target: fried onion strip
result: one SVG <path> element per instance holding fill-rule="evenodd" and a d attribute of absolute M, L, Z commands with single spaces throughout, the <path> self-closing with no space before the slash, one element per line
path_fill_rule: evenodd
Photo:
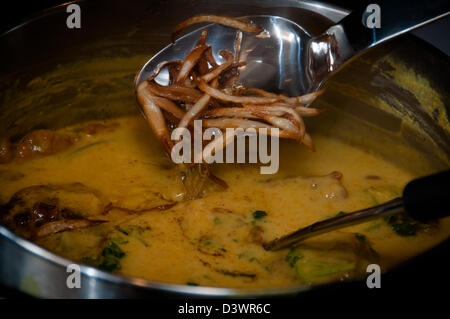
<path fill-rule="evenodd" d="M 220 52 L 221 56 L 225 58 L 226 60 L 224 63 L 219 66 L 215 68 L 210 72 L 202 76 L 200 79 L 206 82 L 209 82 L 217 77 L 225 70 L 232 65 L 234 58 L 233 54 L 225 50 Z"/>
<path fill-rule="evenodd" d="M 294 125 L 290 120 L 280 117 L 269 115 L 262 114 L 261 116 L 264 120 L 273 125 L 279 128 L 293 133 L 297 135 L 296 141 L 301 142 L 302 142 L 303 138 L 297 126 Z"/>
<path fill-rule="evenodd" d="M 307 147 L 313 151 L 315 151 L 315 149 L 311 136 L 307 133 L 306 133 L 303 140 L 303 144 L 307 146 Z"/>
<path fill-rule="evenodd" d="M 203 29 L 200 37 L 198 41 L 197 42 L 196 46 L 201 46 L 206 44 L 206 40 L 208 35 L 208 29 L 204 29 L 204 31 Z"/>
<path fill-rule="evenodd" d="M 311 104 L 316 98 L 325 92 L 325 89 L 321 89 L 321 90 L 307 94 L 301 96 L 291 97 L 283 97 L 283 101 L 284 101 L 291 104 L 298 105 L 302 106 Z"/>
<path fill-rule="evenodd" d="M 163 62 L 158 65 L 156 71 L 146 80 L 149 81 L 153 81 L 165 67 L 172 66 L 178 67 L 182 65 L 182 62 L 179 60 L 176 60 L 172 61 L 167 61 Z M 170 71 L 169 72 L 170 74 Z"/>
<path fill-rule="evenodd" d="M 261 107 L 259 106 L 247 106 L 243 109 L 251 110 L 254 114 L 262 113 L 275 116 L 276 117 L 280 117 L 276 113 L 280 114 L 285 114 L 289 119 L 299 130 L 300 138 L 301 136 L 302 140 L 306 132 L 304 123 L 301 117 L 296 111 L 291 108 L 279 106 L 272 106 L 274 107 L 266 106 Z"/>
<path fill-rule="evenodd" d="M 181 120 L 178 126 L 179 127 L 186 128 L 195 117 L 203 111 L 208 105 L 211 99 L 211 96 L 207 94 L 204 94 L 187 112 L 183 118 Z M 215 87 L 217 87 L 218 83 L 217 79 L 215 79 L 212 84 Z"/>
<path fill-rule="evenodd" d="M 243 119 L 233 118 L 219 118 L 217 119 L 202 119 L 203 126 L 208 127 L 223 129 L 230 128 L 240 128 L 244 129 L 253 128 L 257 129 L 259 134 L 263 133 L 258 129 L 267 129 L 267 135 L 277 136 L 281 138 L 292 139 L 298 139 L 298 134 L 291 131 L 279 130 L 277 134 L 276 131 L 270 130 L 275 127 L 268 124 L 262 122 Z"/>
<path fill-rule="evenodd" d="M 260 118 L 256 115 L 252 113 L 252 111 L 245 108 L 239 107 L 225 107 L 221 108 L 215 108 L 207 110 L 204 114 L 205 117 L 231 117 L 242 118 L 256 119 Z M 283 114 L 277 113 L 273 115 L 276 115 L 280 116 Z"/>
<path fill-rule="evenodd" d="M 326 109 L 319 109 L 315 108 L 305 107 L 297 106 L 299 107 L 295 107 L 295 111 L 301 116 L 306 117 L 316 116 L 325 112 L 326 112 Z"/>
<path fill-rule="evenodd" d="M 208 63 L 213 67 L 217 67 L 219 66 L 216 61 L 214 57 L 212 52 L 212 48 L 211 47 L 207 47 L 209 48 L 204 51 L 204 56 Z"/>
<path fill-rule="evenodd" d="M 189 74 L 196 64 L 198 60 L 199 60 L 203 53 L 208 47 L 209 46 L 203 45 L 202 45 L 195 48 L 188 54 L 183 63 L 177 77 L 176 82 L 178 84 L 182 83 L 186 80 L 189 75 Z"/>
<path fill-rule="evenodd" d="M 209 127 L 222 129 L 231 128 L 240 128 L 244 129 L 251 128 L 265 128 L 269 129 L 274 127 L 270 125 L 259 121 L 250 120 L 235 118 L 219 118 L 217 119 L 203 119 L 202 122 L 204 127 Z"/>
<path fill-rule="evenodd" d="M 157 106 L 173 115 L 173 116 L 179 120 L 180 120 L 185 116 L 185 112 L 179 108 L 176 104 L 169 100 L 165 98 L 155 96 L 151 96 L 151 98 Z"/>
<path fill-rule="evenodd" d="M 155 102 L 154 102 L 150 93 L 146 88 L 148 87 L 148 82 L 144 80 L 137 88 L 137 97 L 140 104 L 143 110 L 148 123 L 149 123 L 154 133 L 160 141 L 166 152 L 169 155 L 173 145 L 173 143 L 171 139 L 167 128 L 165 119 L 161 110 Z"/>
<path fill-rule="evenodd" d="M 152 94 L 172 100 L 187 103 L 195 103 L 203 96 L 202 92 L 198 90 L 193 88 L 189 88 L 179 85 L 162 86 L 153 81 L 154 82 L 148 82 L 147 88 Z"/>
<path fill-rule="evenodd" d="M 238 96 L 230 95 L 223 92 L 210 86 L 206 83 L 204 81 L 200 80 L 197 86 L 204 92 L 217 99 L 229 102 L 247 104 L 269 104 L 277 102 L 280 99 L 277 97 L 258 97 Z"/>
<path fill-rule="evenodd" d="M 180 128 L 186 128 L 195 117 L 207 106 L 209 102 L 211 97 L 207 94 L 204 94 L 194 105 L 194 106 L 187 111 L 185 115 L 181 120 L 178 126 Z"/>
<path fill-rule="evenodd" d="M 302 106 L 310 104 L 319 96 L 325 92 L 325 88 L 318 91 L 310 93 L 300 96 L 290 97 L 280 94 L 271 93 L 261 89 L 255 88 L 248 88 L 241 87 L 237 88 L 240 93 L 252 93 L 257 94 L 264 97 L 279 97 L 280 105 L 285 106 Z"/>
<path fill-rule="evenodd" d="M 245 32 L 252 33 L 259 33 L 263 31 L 263 28 L 255 25 L 250 21 L 245 21 L 239 20 L 235 18 L 218 16 L 214 15 L 200 15 L 188 19 L 178 24 L 174 29 L 172 33 L 172 42 L 175 42 L 178 34 L 185 28 L 191 25 L 201 23 L 214 23 L 233 28 L 238 29 Z"/>
<path fill-rule="evenodd" d="M 203 152 L 201 150 L 199 153 L 195 154 L 195 161 L 198 162 L 202 160 L 202 158 L 207 162 L 208 162 L 208 158 L 204 158 L 204 154 L 209 154 L 213 156 L 212 150 L 216 151 L 217 152 L 223 149 L 234 140 L 234 136 L 235 136 L 237 131 L 233 131 L 233 133 L 231 134 L 222 134 L 222 138 L 214 138 L 214 140 L 209 143 L 204 147 Z M 223 135 L 225 135 L 225 138 L 223 138 Z"/>
<path fill-rule="evenodd" d="M 235 62 L 238 62 L 239 60 L 242 43 L 243 35 L 242 31 L 239 30 L 237 33 L 234 45 L 235 53 Z"/>

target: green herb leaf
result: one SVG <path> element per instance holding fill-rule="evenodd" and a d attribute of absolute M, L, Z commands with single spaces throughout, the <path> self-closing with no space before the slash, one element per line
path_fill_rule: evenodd
<path fill-rule="evenodd" d="M 98 267 L 101 261 L 98 255 L 95 259 L 93 256 L 86 256 L 81 259 L 81 262 L 84 264 L 95 267 Z"/>
<path fill-rule="evenodd" d="M 128 232 L 123 229 L 119 226 L 116 226 L 115 229 L 123 234 L 128 236 L 129 234 Z"/>
<path fill-rule="evenodd" d="M 118 238 L 109 239 L 113 242 L 117 244 L 127 244 L 128 242 L 128 241 L 122 238 L 118 237 Z"/>
<path fill-rule="evenodd" d="M 100 269 L 105 270 L 111 272 L 115 270 L 121 270 L 120 259 L 125 256 L 125 253 L 118 245 L 114 240 L 110 240 L 107 242 L 107 246 L 103 249 L 102 253 L 103 261 L 99 266 Z"/>
<path fill-rule="evenodd" d="M 110 272 L 121 269 L 120 260 L 125 256 L 125 252 L 120 248 L 118 244 L 124 244 L 129 242 L 121 238 L 115 238 L 107 241 L 106 247 L 103 249 L 101 254 L 95 258 L 93 257 L 85 257 L 81 259 L 81 262 L 98 268 Z"/>
<path fill-rule="evenodd" d="M 114 240 L 109 240 L 107 245 L 108 246 L 103 249 L 102 256 L 106 257 L 104 258 L 114 257 L 118 258 L 122 258 L 126 255 L 125 254 L 123 251 L 117 244 Z"/>
<path fill-rule="evenodd" d="M 365 243 L 367 240 L 366 236 L 362 234 L 356 233 L 355 234 L 356 240 L 357 238 L 360 242 Z"/>
<path fill-rule="evenodd" d="M 253 214 L 253 218 L 256 219 L 261 219 L 265 217 L 266 215 L 267 217 L 267 213 L 265 211 L 257 210 L 258 211 L 254 211 Z"/>
<path fill-rule="evenodd" d="M 285 259 L 286 262 L 292 267 L 294 267 L 296 263 L 299 259 L 303 257 L 303 256 L 300 249 L 298 248 L 293 248 L 288 254 Z"/>
<path fill-rule="evenodd" d="M 410 223 L 406 221 L 402 221 L 404 222 L 392 224 L 391 226 L 392 228 L 398 235 L 403 236 L 412 236 L 416 235 L 417 230 L 415 226 Z"/>
<path fill-rule="evenodd" d="M 210 240 L 205 240 L 207 241 L 203 241 L 202 244 L 202 245 L 207 246 L 211 245 L 214 243 Z"/>
<path fill-rule="evenodd" d="M 393 215 L 386 218 L 387 223 L 391 225 L 392 230 L 396 233 L 401 236 L 413 236 L 421 229 L 425 229 L 431 226 L 430 224 L 421 224 L 405 215 L 397 214 L 398 215 Z"/>
<path fill-rule="evenodd" d="M 145 228 L 140 226 L 132 225 L 128 225 L 125 229 L 118 226 L 115 227 L 115 229 L 123 234 L 134 238 L 141 242 L 144 246 L 148 247 L 149 245 L 142 237 L 142 236 L 145 231 L 151 230 L 151 227 L 147 226 Z"/>

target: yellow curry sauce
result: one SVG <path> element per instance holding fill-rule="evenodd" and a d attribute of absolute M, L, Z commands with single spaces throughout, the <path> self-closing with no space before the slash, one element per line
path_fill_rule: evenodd
<path fill-rule="evenodd" d="M 56 132 L 66 137 L 59 149 L 44 156 L 21 156 L 0 165 L 1 192 L 3 223 L 9 225 L 6 217 L 13 207 L 24 207 L 23 200 L 27 195 L 33 203 L 35 212 L 41 209 L 64 211 L 95 222 L 88 226 L 53 233 L 47 229 L 38 236 L 30 236 L 36 243 L 58 254 L 105 270 L 161 282 L 224 287 L 280 287 L 342 279 L 364 274 L 367 263 L 378 262 L 384 271 L 445 240 L 450 235 L 450 222 L 448 218 L 429 225 L 409 224 L 405 221 L 380 219 L 304 241 L 299 249 L 266 252 L 260 244 L 322 219 L 379 204 L 401 195 L 402 188 L 418 174 L 407 171 L 370 152 L 351 145 L 332 137 L 313 133 L 316 153 L 290 141 L 282 141 L 280 147 L 280 169 L 276 175 L 261 175 L 257 164 L 218 164 L 213 167 L 214 173 L 229 184 L 228 189 L 215 189 L 196 200 L 185 200 L 181 172 L 166 156 L 143 118 L 136 116 L 86 123 L 62 129 Z"/>

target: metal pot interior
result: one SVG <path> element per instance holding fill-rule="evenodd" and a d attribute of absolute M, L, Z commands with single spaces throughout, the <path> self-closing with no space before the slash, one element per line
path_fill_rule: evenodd
<path fill-rule="evenodd" d="M 65 7 L 57 7 L 44 12 L 0 36 L 0 58 L 3 62 L 0 74 L 0 121 L 0 137 L 7 137 L 14 141 L 33 129 L 61 127 L 88 120 L 109 118 L 138 113 L 134 95 L 133 80 L 137 71 L 150 57 L 170 41 L 170 31 L 177 22 L 200 13 L 224 14 L 234 16 L 270 14 L 289 18 L 301 24 L 311 35 L 317 35 L 347 14 L 346 10 L 315 2 L 287 0 L 281 1 L 266 1 L 248 0 L 244 6 L 241 1 L 215 1 L 213 5 L 207 0 L 171 1 L 134 1 L 132 6 L 123 1 L 98 1 L 80 2 L 82 17 L 82 29 L 67 29 Z M 444 54 L 411 36 L 403 36 L 362 55 L 350 63 L 326 84 L 327 92 L 314 103 L 330 109 L 323 117 L 309 120 L 308 124 L 312 129 L 336 135 L 354 144 L 365 146 L 413 171 L 430 172 L 450 167 L 450 128 L 448 118 L 449 82 L 444 77 L 450 72 L 450 62 Z M 37 277 L 55 280 L 65 275 L 65 265 L 69 262 L 15 236 L 1 226 L 0 280 L 31 294 L 48 297 L 110 297 L 138 295 L 149 288 L 171 292 L 206 295 L 251 295 L 292 293 L 302 291 L 304 287 L 253 292 L 242 290 L 159 284 L 107 274 L 89 267 L 82 268 L 92 287 L 71 293 L 45 282 Z M 19 274 L 13 275 L 10 260 L 22 265 Z M 359 135 L 349 134 L 349 126 L 359 131 Z M 121 285 L 121 293 L 109 288 Z M 399 158 L 398 153 L 407 154 Z M 36 281 L 37 285 L 26 283 Z"/>

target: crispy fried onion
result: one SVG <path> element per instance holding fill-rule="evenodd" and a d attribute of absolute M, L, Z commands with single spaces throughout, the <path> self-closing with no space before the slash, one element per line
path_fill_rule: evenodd
<path fill-rule="evenodd" d="M 247 88 L 235 85 L 241 66 L 246 64 L 238 59 L 242 40 L 242 32 L 258 33 L 262 30 L 250 22 L 231 18 L 212 16 L 199 16 L 187 20 L 179 24 L 173 32 L 174 37 L 184 28 L 194 23 L 207 22 L 214 22 L 239 29 L 236 37 L 234 49 L 235 53 L 222 50 L 220 54 L 224 61 L 220 64 L 215 60 L 212 49 L 207 43 L 208 30 L 204 29 L 194 49 L 188 53 L 184 61 L 168 61 L 160 64 L 150 78 L 139 84 L 136 91 L 138 100 L 153 131 L 169 155 L 173 146 L 169 132 L 177 127 L 193 129 L 193 120 L 202 120 L 202 128 L 217 128 L 221 130 L 228 128 L 243 128 L 267 129 L 267 134 L 276 134 L 282 138 L 293 139 L 314 150 L 314 146 L 311 138 L 306 131 L 303 117 L 309 117 L 321 114 L 324 109 L 306 107 L 323 93 L 323 90 L 295 97 L 290 97 L 265 91 L 257 88 Z M 154 82 L 160 71 L 167 67 L 169 72 L 169 85 L 165 86 Z M 213 139 L 204 149 L 216 149 L 226 145 L 235 136 L 231 136 L 224 141 L 223 145 L 216 145 L 220 142 Z M 273 133 L 271 128 L 279 128 L 278 133 Z M 203 154 L 194 154 L 194 158 L 197 158 Z"/>
<path fill-rule="evenodd" d="M 182 30 L 191 25 L 201 23 L 214 23 L 237 29 L 245 32 L 258 34 L 263 31 L 263 28 L 253 24 L 251 21 L 247 21 L 243 19 L 238 19 L 229 17 L 225 17 L 212 15 L 200 15 L 188 19 L 178 24 L 174 29 L 172 33 L 172 43 L 176 40 L 177 36 Z"/>

